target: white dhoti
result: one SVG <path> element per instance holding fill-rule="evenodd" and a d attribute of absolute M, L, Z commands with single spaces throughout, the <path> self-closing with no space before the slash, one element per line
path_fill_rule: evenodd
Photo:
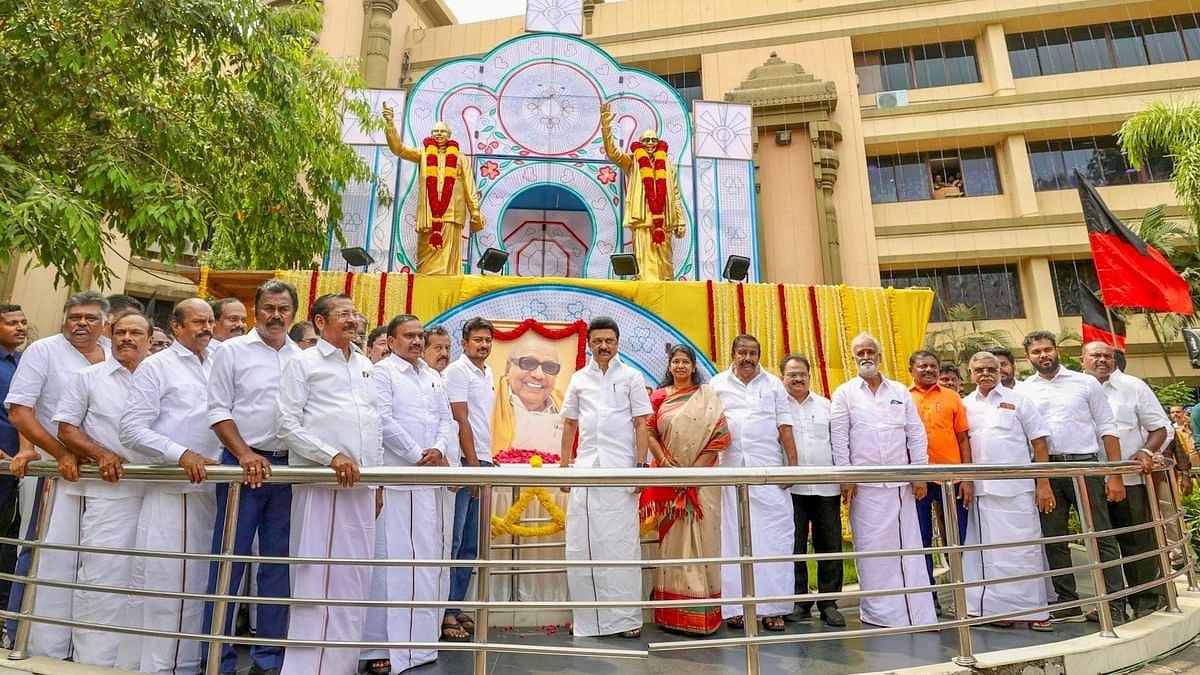
<path fill-rule="evenodd" d="M 1043 535 L 1033 491 L 1007 496 L 984 494 L 977 497 L 969 513 L 965 544 L 994 544 L 1038 539 Z M 967 610 L 970 616 L 983 616 L 1030 609 L 1029 613 L 1014 620 L 1039 621 L 1048 619 L 1045 582 L 1041 579 L 1036 579 L 996 583 L 966 588 Z M 992 580 L 1037 573 L 1045 571 L 1043 546 L 1034 544 L 963 553 L 964 578 L 968 581 Z"/>
<path fill-rule="evenodd" d="M 67 490 L 65 481 L 60 481 L 54 494 L 53 505 L 46 527 L 44 539 L 46 543 L 77 545 L 80 541 L 80 524 L 84 498 Z M 28 647 L 32 653 L 56 659 L 72 658 L 73 654 L 70 626 L 35 623 L 31 627 Z M 79 559 L 77 552 L 43 548 L 40 554 L 36 578 L 75 583 Z M 33 616 L 66 620 L 71 617 L 72 589 L 40 586 L 26 588 L 36 593 L 32 610 Z"/>
<path fill-rule="evenodd" d="M 447 509 L 444 488 L 393 489 L 384 487 L 384 502 L 375 533 L 375 559 L 445 560 L 449 558 L 450 542 L 445 534 L 453 524 L 453 507 Z M 370 592 L 371 600 L 400 601 L 447 601 L 449 592 L 449 567 L 389 566 L 373 568 Z M 372 607 L 368 609 L 363 640 L 369 642 L 438 642 L 444 607 Z M 438 659 L 437 649 L 366 649 L 360 657 L 365 660 L 390 659 L 392 672 L 398 673 Z"/>
<path fill-rule="evenodd" d="M 605 488 L 576 488 L 569 495 L 565 533 L 565 556 L 567 560 L 641 560 L 638 514 L 638 496 L 627 487 Z M 640 567 L 569 567 L 567 573 L 568 593 L 572 602 L 638 600 L 642 599 L 642 573 Z M 643 624 L 641 608 L 579 608 L 573 610 L 573 634 L 579 637 L 608 635 L 638 628 Z"/>
<path fill-rule="evenodd" d="M 216 508 L 214 490 L 210 486 L 183 492 L 172 486 L 147 485 L 136 532 L 135 548 L 139 550 L 210 554 Z M 203 594 L 206 590 L 209 568 L 209 561 L 145 557 L 131 566 L 130 587 L 148 590 Z M 202 668 L 200 660 L 201 643 L 195 640 L 143 637 L 141 643 L 138 672 L 178 675 L 198 674 Z M 199 634 L 202 630 L 204 600 L 145 597 L 131 607 L 135 610 L 140 604 L 140 619 L 133 617 L 138 626 L 152 629 Z M 117 659 L 124 668 L 132 650 L 123 645 Z"/>
<path fill-rule="evenodd" d="M 850 519 L 855 550 L 859 552 L 922 548 L 922 542 L 911 485 L 905 484 L 898 487 L 882 487 L 859 485 L 850 507 Z M 923 591 L 918 593 L 865 597 L 860 600 L 860 616 L 862 622 L 885 627 L 931 625 L 937 622 L 931 592 Z M 861 589 L 866 591 L 927 586 L 929 579 L 924 556 L 918 555 L 863 558 L 855 560 Z"/>
<path fill-rule="evenodd" d="M 344 489 L 312 485 L 296 485 L 293 489 L 291 514 L 292 518 L 290 554 L 295 557 L 371 559 L 375 539 L 375 489 L 366 486 Z M 291 564 L 292 597 L 298 599 L 322 599 L 367 600 L 370 583 L 371 567 L 362 565 Z M 358 641 L 362 638 L 366 608 L 361 606 L 294 605 L 289 612 L 288 640 Z M 350 648 L 290 647 L 286 650 L 282 670 L 283 675 L 349 674 L 357 672 L 359 650 Z"/>
<path fill-rule="evenodd" d="M 777 485 L 749 486 L 751 542 L 753 556 L 791 555 L 793 551 L 795 532 L 791 494 Z M 790 562 L 753 564 L 755 597 L 790 595 L 794 593 L 794 565 Z M 736 489 L 732 486 L 725 486 L 722 491 L 721 520 L 722 557 L 741 556 Z M 742 597 L 741 565 L 723 565 L 721 569 L 721 597 Z M 770 604 L 761 603 L 756 605 L 756 615 L 760 617 L 784 616 L 793 610 L 793 602 Z M 722 615 L 725 619 L 744 615 L 744 606 L 740 604 L 722 605 Z"/>
<path fill-rule="evenodd" d="M 100 586 L 129 588 L 133 556 L 96 553 L 80 553 L 77 579 L 81 588 L 73 593 L 73 617 L 75 621 L 121 627 L 140 626 L 140 621 L 133 622 L 128 615 L 128 595 L 84 589 Z M 143 496 L 117 498 L 86 497 L 80 525 L 80 545 L 94 547 L 132 549 L 136 546 L 138 525 L 143 502 Z M 74 628 L 72 634 L 76 663 L 112 668 L 116 666 L 121 641 L 111 632 L 80 628 Z"/>

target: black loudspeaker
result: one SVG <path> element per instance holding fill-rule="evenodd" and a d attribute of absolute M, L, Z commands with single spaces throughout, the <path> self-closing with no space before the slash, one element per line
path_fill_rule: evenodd
<path fill-rule="evenodd" d="M 1190 363 L 1192 368 L 1200 368 L 1200 329 L 1194 328 L 1185 328 L 1181 331 Z"/>
<path fill-rule="evenodd" d="M 347 265 L 355 267 L 365 267 L 374 263 L 373 257 L 362 247 L 343 248 L 340 253 Z"/>
<path fill-rule="evenodd" d="M 618 276 L 637 276 L 639 272 L 639 268 L 636 258 L 633 254 L 621 253 L 612 255 L 610 259 L 613 271 Z"/>
<path fill-rule="evenodd" d="M 501 250 L 496 248 L 487 248 L 482 254 L 477 263 L 477 267 L 485 272 L 497 273 L 501 271 L 506 263 L 509 256 L 507 252 Z"/>
<path fill-rule="evenodd" d="M 736 255 L 731 255 L 727 257 L 723 270 L 722 275 L 725 280 L 736 282 L 742 282 L 746 281 L 751 261 L 748 257 Z"/>

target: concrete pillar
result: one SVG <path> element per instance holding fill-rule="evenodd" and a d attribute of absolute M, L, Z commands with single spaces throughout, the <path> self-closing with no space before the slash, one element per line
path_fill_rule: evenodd
<path fill-rule="evenodd" d="M 365 35 L 362 54 L 362 71 L 368 87 L 377 88 L 387 87 L 388 62 L 391 49 L 392 27 L 392 17 L 398 6 L 398 0 L 364 0 L 364 28 Z"/>
<path fill-rule="evenodd" d="M 1014 216 L 1019 218 L 1038 214 L 1039 209 L 1025 136 L 1021 134 L 1014 134 L 1006 137 L 997 150 L 997 163 L 1004 182 L 1003 189 L 1009 196 Z"/>
<path fill-rule="evenodd" d="M 1005 33 L 1002 24 L 989 24 L 981 33 L 977 53 L 982 76 L 985 83 L 990 84 L 992 95 L 1010 95 L 1015 94 L 1015 85 L 1008 53 Z"/>
<path fill-rule="evenodd" d="M 1033 330 L 1046 330 L 1056 333 L 1061 330 L 1061 323 L 1058 313 L 1054 295 L 1050 261 L 1044 257 L 1022 259 L 1019 269 L 1023 300 L 1028 324 Z M 1024 336 L 1012 336 L 1018 341 Z"/>

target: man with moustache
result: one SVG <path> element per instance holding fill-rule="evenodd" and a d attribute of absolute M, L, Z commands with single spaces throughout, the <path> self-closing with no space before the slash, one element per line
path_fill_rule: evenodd
<path fill-rule="evenodd" d="M 245 335 L 248 318 L 246 307 L 240 300 L 234 297 L 228 297 L 215 301 L 211 305 L 215 323 L 213 330 L 212 346 L 216 347 L 231 338 Z"/>
<path fill-rule="evenodd" d="M 368 560 L 372 556 L 376 524 L 375 489 L 359 484 L 360 469 L 380 466 L 381 428 L 376 408 L 370 361 L 351 346 L 358 327 L 350 296 L 340 293 L 322 295 L 312 304 L 311 315 L 321 337 L 316 345 L 285 362 L 280 379 L 275 433 L 288 452 L 288 466 L 329 467 L 334 471 L 338 484 L 296 484 L 292 492 L 290 556 Z M 291 564 L 292 597 L 307 599 L 367 600 L 371 574 L 369 565 Z M 307 604 L 290 608 L 287 637 L 291 640 L 354 641 L 362 639 L 366 608 L 361 606 L 327 606 Z M 283 675 L 339 674 L 356 672 L 359 650 L 350 648 L 290 647 L 284 652 Z"/>
<path fill-rule="evenodd" d="M 386 326 L 379 326 L 370 332 L 367 338 L 366 345 L 366 355 L 373 364 L 377 363 L 387 356 L 390 352 L 387 344 L 387 331 Z"/>
<path fill-rule="evenodd" d="M 909 391 L 926 431 L 928 441 L 927 452 L 929 464 L 970 464 L 972 460 L 968 429 L 967 415 L 957 390 L 943 387 L 939 382 L 940 368 L 936 355 L 926 350 L 918 350 L 909 357 L 909 366 L 914 382 Z M 937 502 L 943 512 L 951 506 L 943 502 L 941 486 L 935 482 L 930 482 L 925 496 L 917 500 L 916 507 L 924 548 L 933 545 L 933 502 Z M 970 481 L 956 482 L 956 496 L 953 507 L 957 514 L 958 540 L 946 543 L 960 544 L 966 531 L 967 512 L 972 496 L 972 485 Z M 934 584 L 932 555 L 925 555 L 930 584 Z M 935 591 L 933 596 L 936 613 L 943 614 Z"/>
<path fill-rule="evenodd" d="M 106 298 L 93 290 L 72 295 L 64 304 L 64 321 L 61 332 L 34 342 L 24 351 L 14 374 L 5 400 L 12 425 L 32 444 L 22 448 L 13 459 L 10 469 L 14 476 L 23 477 L 28 462 L 53 457 L 58 463 L 60 474 L 66 482 L 78 480 L 78 459 L 57 439 L 57 425 L 52 421 L 59 401 L 75 373 L 87 367 L 111 358 L 103 333 L 108 309 Z M 70 627 L 45 624 L 31 632 L 30 650 L 52 658 L 64 659 L 72 656 Z M 48 522 L 47 537 L 78 530 L 79 496 L 59 490 L 55 493 L 52 513 L 59 514 Z M 34 614 L 67 620 L 71 610 L 71 590 L 42 586 L 35 599 Z M 73 552 L 46 550 L 41 552 L 38 575 L 48 578 L 72 578 L 77 562 Z M 33 506 L 22 515 L 22 528 L 30 540 L 40 507 L 42 479 L 21 481 L 19 502 Z M 15 584 L 10 592 L 9 611 L 19 611 L 24 587 Z M 18 575 L 27 574 L 32 549 L 21 550 L 15 570 Z M 8 620 L 8 634 L 15 637 L 16 621 Z"/>
<path fill-rule="evenodd" d="M 1138 461 L 1148 475 L 1160 457 L 1156 451 L 1167 442 L 1167 429 L 1170 423 L 1155 395 L 1144 381 L 1117 369 L 1112 347 L 1102 342 L 1089 342 L 1082 349 L 1082 364 L 1086 372 L 1100 382 L 1114 415 L 1122 459 Z M 1114 528 L 1148 524 L 1152 518 L 1144 475 L 1126 474 L 1122 477 L 1127 495 L 1124 500 L 1108 503 L 1108 510 Z M 1122 557 L 1128 558 L 1154 550 L 1158 544 L 1153 528 L 1115 535 Z M 1161 576 L 1159 557 L 1155 556 L 1123 564 L 1126 583 L 1131 586 L 1144 585 Z M 1158 589 L 1145 589 L 1125 598 L 1135 619 L 1151 614 L 1165 602 Z"/>
<path fill-rule="evenodd" d="M 797 454 L 792 428 L 792 410 L 789 397 L 781 381 L 759 366 L 760 344 L 753 335 L 740 335 L 734 338 L 731 348 L 731 368 L 713 377 L 711 385 L 720 399 L 730 431 L 731 445 L 720 455 L 722 467 L 775 466 L 796 466 Z M 787 555 L 792 553 L 795 541 L 792 501 L 788 492 L 789 485 L 750 486 L 750 523 L 739 523 L 736 490 L 727 485 L 722 492 L 722 556 L 740 556 L 738 528 L 749 526 L 752 532 L 753 556 Z M 789 595 L 796 585 L 793 564 L 783 563 L 755 564 L 755 596 Z M 766 631 L 784 631 L 784 618 L 793 608 L 793 603 L 757 603 L 756 610 Z M 743 596 L 740 565 L 723 565 L 722 570 L 722 597 Z M 721 612 L 730 627 L 743 626 L 743 606 L 724 605 Z"/>
<path fill-rule="evenodd" d="M 214 321 L 211 306 L 195 297 L 178 302 L 172 311 L 171 328 L 176 340 L 169 349 L 147 358 L 138 368 L 129 389 L 129 404 L 121 420 L 119 439 L 123 446 L 151 458 L 150 464 L 184 467 L 191 484 L 160 482 L 146 484 L 136 539 L 137 550 L 209 553 L 216 509 L 213 487 L 202 483 L 206 476 L 206 466 L 218 463 L 221 445 L 209 427 L 206 392 L 212 365 L 212 336 Z M 129 640 L 118 657 L 119 668 L 151 672 L 197 673 L 200 669 L 201 642 L 149 637 Z M 165 558 L 144 558 L 134 561 L 131 586 L 148 590 L 198 594 L 206 589 L 208 562 L 201 560 L 173 560 Z M 198 632 L 202 629 L 203 601 L 166 598 L 131 599 L 136 627 L 176 626 L 181 632 Z"/>
<path fill-rule="evenodd" d="M 619 326 L 610 317 L 596 317 L 589 323 L 587 337 L 591 358 L 586 366 L 573 374 L 567 387 L 562 410 L 564 420 L 560 452 L 560 466 L 571 466 L 576 431 L 580 432 L 573 464 L 590 468 L 618 468 L 645 467 L 649 441 L 646 419 L 652 411 L 643 376 L 618 358 Z M 565 555 L 567 560 L 637 560 L 641 557 L 639 531 L 637 490 L 625 487 L 562 488 L 569 493 L 565 538 Z M 567 571 L 568 597 L 577 602 L 636 600 L 642 599 L 640 568 L 569 567 Z M 573 610 L 573 635 L 577 637 L 616 635 L 632 639 L 641 637 L 642 613 L 638 608 L 581 608 Z"/>
<path fill-rule="evenodd" d="M 493 416 L 494 422 L 493 452 L 498 453 L 513 448 L 531 449 L 551 453 L 557 453 L 563 431 L 561 416 L 562 396 L 556 389 L 557 377 L 561 371 L 560 359 L 553 343 L 529 330 L 510 346 L 504 374 L 500 379 Z"/>
<path fill-rule="evenodd" d="M 859 374 L 836 389 L 831 398 L 831 435 L 834 465 L 927 465 L 928 438 L 915 404 L 903 384 L 884 378 L 878 369 L 882 357 L 880 344 L 872 335 L 863 332 L 851 341 L 851 352 Z M 915 503 L 927 493 L 926 481 L 846 484 L 842 485 L 842 498 L 849 506 L 853 541 L 855 551 L 904 550 L 923 546 Z M 861 598 L 860 614 L 863 624 L 885 627 L 931 625 L 937 621 L 930 593 L 903 593 Z M 903 555 L 895 557 L 858 558 L 856 564 L 861 590 L 886 590 L 928 585 L 929 578 L 923 555 Z"/>
<path fill-rule="evenodd" d="M 240 492 L 233 551 L 237 555 L 251 555 L 253 541 L 258 540 L 257 554 L 274 557 L 287 557 L 290 537 L 291 486 L 284 483 L 267 483 L 273 467 L 288 464 L 288 452 L 275 434 L 279 382 L 283 364 L 299 354 L 299 348 L 285 333 L 294 320 L 298 297 L 292 285 L 272 279 L 259 286 L 254 296 L 255 326 L 247 335 L 231 338 L 215 353 L 208 386 L 208 423 L 222 443 L 221 464 L 242 467 L 244 487 Z M 280 564 L 257 563 L 257 594 L 264 597 L 287 598 L 290 592 L 287 566 Z M 287 605 L 255 603 L 257 636 L 280 640 L 286 635 Z M 276 646 L 253 645 L 250 649 L 253 674 L 278 672 L 283 660 L 283 648 Z M 229 486 L 220 482 L 216 487 L 216 525 L 212 537 L 211 552 L 221 553 Z M 238 656 L 232 645 L 222 647 L 220 673 L 231 673 L 236 669 Z M 234 592 L 241 588 L 246 563 L 233 563 L 228 590 Z M 208 593 L 216 592 L 218 564 L 214 561 L 209 568 Z M 204 632 L 211 632 L 213 604 L 205 603 Z M 222 634 L 230 634 L 235 613 L 232 605 L 226 613 Z"/>
<path fill-rule="evenodd" d="M 1049 461 L 1098 461 L 1102 456 L 1109 461 L 1121 461 L 1121 447 L 1113 412 L 1101 386 L 1095 378 L 1061 367 L 1055 335 L 1047 331 L 1032 331 L 1023 340 L 1026 356 L 1037 372 L 1019 383 L 1014 390 L 1034 402 L 1049 428 Z M 1073 505 L 1077 511 L 1086 506 L 1078 502 L 1074 478 L 1051 478 L 1053 498 L 1051 511 L 1040 514 L 1045 537 L 1068 535 L 1069 511 Z M 1125 498 L 1126 490 L 1121 475 L 1086 477 L 1087 498 L 1096 531 L 1111 529 L 1111 519 L 1105 502 L 1119 502 Z M 1073 566 L 1068 543 L 1062 542 L 1044 545 L 1049 568 L 1055 570 Z M 1052 578 L 1058 603 L 1079 600 L 1074 574 L 1064 574 Z M 1079 606 L 1055 610 L 1050 614 L 1053 622 L 1100 621 L 1095 609 L 1085 616 Z M 1096 538 L 1102 562 L 1114 561 L 1120 557 L 1118 545 L 1112 536 Z M 1124 589 L 1121 567 L 1114 566 L 1103 569 L 1105 584 L 1110 594 Z M 1125 620 L 1124 599 L 1110 602 L 1114 622 L 1121 623 Z"/>
<path fill-rule="evenodd" d="M 172 340 L 168 334 L 162 328 L 155 326 L 152 333 L 150 351 L 153 355 L 170 347 Z"/>
<path fill-rule="evenodd" d="M 1023 466 L 1030 464 L 1030 446 L 1035 462 L 1048 462 L 1048 430 L 1035 405 L 1015 391 L 999 385 L 1000 359 L 989 352 L 980 350 L 970 358 L 967 371 L 977 388 L 962 401 L 968 418 L 973 456 L 978 463 Z M 1042 532 L 1038 512 L 1050 511 L 1054 500 L 1048 478 L 975 481 L 975 505 L 971 509 L 964 540 L 967 545 L 1012 543 L 1040 539 Z M 1046 607 L 1046 586 L 1043 579 L 1036 577 L 1020 581 L 1003 581 L 965 589 L 968 615 L 985 616 L 1024 610 L 1030 613 L 1015 620 L 1028 621 L 1032 630 L 1045 632 L 1053 630 Z M 1045 571 L 1044 555 L 1040 547 L 1034 544 L 964 552 L 963 565 L 966 580 L 979 581 L 1026 575 L 1039 575 Z M 1000 625 L 1012 625 L 1013 620 L 1004 620 Z"/>
<path fill-rule="evenodd" d="M 963 383 L 963 379 L 957 365 L 949 362 L 942 362 L 939 367 L 937 382 L 941 388 L 952 391 L 961 396 L 964 388 Z"/>
<path fill-rule="evenodd" d="M 113 359 L 79 370 L 60 400 L 54 420 L 58 425 L 58 436 L 65 446 L 82 460 L 97 465 L 101 478 L 62 484 L 59 489 L 80 497 L 80 513 L 71 514 L 79 526 L 52 543 L 133 550 L 143 501 L 141 484 L 120 481 L 125 463 L 147 464 L 152 458 L 124 447 L 119 440 L 119 423 L 126 409 L 129 388 L 137 368 L 148 355 L 152 327 L 148 318 L 137 312 L 124 312 L 111 325 Z M 77 622 L 126 627 L 135 625 L 128 615 L 128 599 L 125 595 L 89 590 L 93 586 L 128 587 L 133 557 L 84 552 L 77 555 L 77 565 L 65 580 L 80 584 L 73 593 L 71 618 Z M 75 662 L 109 668 L 116 667 L 119 643 L 110 632 L 76 627 L 71 634 Z"/>
<path fill-rule="evenodd" d="M 830 440 L 830 400 L 811 390 L 811 367 L 807 357 L 797 354 L 786 356 L 781 365 L 783 381 L 789 396 L 789 404 L 793 425 L 791 429 L 797 453 L 798 466 L 828 467 L 833 465 L 832 448 Z M 794 516 L 795 537 L 794 554 L 808 553 L 810 524 L 812 546 L 815 553 L 833 553 L 842 551 L 842 532 L 840 508 L 840 487 L 835 484 L 794 485 L 790 490 Z M 843 567 L 841 559 L 817 561 L 818 593 L 840 593 L 843 585 Z M 816 602 L 821 619 L 828 625 L 836 627 L 845 626 L 845 619 L 837 607 L 836 599 Z M 796 595 L 809 593 L 807 562 L 798 561 L 794 565 Z M 796 602 L 796 615 L 804 620 L 809 617 L 813 602 Z"/>
<path fill-rule="evenodd" d="M 21 306 L 13 304 L 0 304 L 0 402 L 6 398 L 21 355 L 17 350 L 26 342 L 28 322 Z M 18 510 L 18 480 L 13 474 L 0 475 L 0 537 L 17 538 L 20 533 L 20 520 Z M 9 420 L 7 407 L 0 406 L 0 452 L 5 459 L 14 457 L 26 442 Z M 11 575 L 15 570 L 17 553 L 16 546 L 11 544 L 0 544 L 0 572 Z M 0 580 L 0 607 L 7 608 L 12 581 Z"/>
<path fill-rule="evenodd" d="M 486 363 L 492 349 L 494 328 L 491 322 L 481 317 L 473 317 L 465 322 L 462 331 L 462 355 L 447 367 L 444 374 L 444 385 L 458 432 L 458 443 L 463 467 L 493 466 L 491 419 L 496 400 L 493 369 Z M 478 554 L 480 528 L 478 488 L 460 489 L 455 496 L 451 557 L 456 560 L 475 560 Z M 465 600 L 473 569 L 469 567 L 453 567 L 450 573 L 449 601 L 451 605 L 443 620 L 443 632 L 453 618 L 467 634 L 473 633 L 475 621 L 452 605 Z"/>
<path fill-rule="evenodd" d="M 391 355 L 374 366 L 372 378 L 383 432 L 383 465 L 408 469 L 447 466 L 446 454 L 455 428 L 440 376 L 424 359 L 425 339 L 422 324 L 414 315 L 398 315 L 388 325 L 388 339 Z M 452 526 L 453 514 L 442 487 L 430 485 L 385 485 L 375 540 L 375 558 L 431 560 L 443 559 L 449 549 L 448 534 Z M 371 585 L 371 599 L 397 602 L 447 600 L 449 588 L 449 569 L 442 567 L 375 567 Z M 373 607 L 368 609 L 364 642 L 436 642 L 442 611 L 436 608 Z M 360 658 L 370 662 L 368 672 L 401 672 L 436 660 L 438 651 L 423 649 L 365 649 Z"/>
<path fill-rule="evenodd" d="M 1010 350 L 1003 348 L 993 348 L 989 350 L 999 361 L 1000 374 L 999 385 L 1012 390 L 1016 385 L 1016 378 L 1015 359 L 1013 354 Z"/>

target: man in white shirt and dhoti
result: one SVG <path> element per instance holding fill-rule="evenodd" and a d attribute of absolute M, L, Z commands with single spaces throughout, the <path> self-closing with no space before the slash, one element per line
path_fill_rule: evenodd
<path fill-rule="evenodd" d="M 968 375 L 977 388 L 963 399 L 968 421 L 972 458 L 975 463 L 1023 466 L 1030 464 L 1030 446 L 1036 463 L 1048 462 L 1048 428 L 1036 406 L 1026 398 L 1001 384 L 1001 361 L 988 350 L 973 354 L 968 364 Z M 1042 530 L 1038 513 L 1052 510 L 1054 499 L 1048 478 L 1035 479 L 994 479 L 974 482 L 974 502 L 969 509 L 964 544 L 969 545 L 1029 541 L 1041 538 Z M 1051 631 L 1044 579 L 1034 578 L 1021 581 L 1005 581 L 966 588 L 967 613 L 974 617 L 1029 610 L 1014 621 L 1027 621 L 1031 630 Z M 1041 545 L 1028 544 L 964 552 L 962 564 L 966 581 L 977 581 L 1038 574 L 1046 569 Z M 1014 620 L 1004 620 L 1000 625 L 1012 625 Z"/>
<path fill-rule="evenodd" d="M 316 344 L 285 363 L 280 379 L 276 435 L 289 451 L 289 466 L 327 466 L 335 471 L 337 484 L 295 484 L 292 493 L 290 556 L 369 560 L 375 548 L 375 488 L 359 484 L 360 470 L 381 465 L 381 426 L 376 408 L 371 362 L 351 346 L 359 327 L 351 297 L 338 293 L 319 297 L 310 311 L 321 338 Z M 291 564 L 292 598 L 367 600 L 372 568 L 362 565 Z M 295 605 L 289 611 L 288 638 L 329 642 L 361 641 L 367 608 L 360 606 Z M 311 675 L 357 672 L 359 650 L 355 648 L 290 646 L 285 652 L 282 675 Z"/>
<path fill-rule="evenodd" d="M 448 466 L 446 456 L 455 426 L 439 373 L 423 360 L 424 332 L 421 322 L 414 315 L 398 315 L 388 325 L 388 344 L 391 354 L 375 365 L 372 377 L 383 434 L 383 466 L 412 470 Z M 445 558 L 449 549 L 448 536 L 452 528 L 453 504 L 444 498 L 446 488 L 434 485 L 388 485 L 383 488 L 383 505 L 376 527 L 375 558 L 436 560 Z M 392 565 L 373 568 L 371 599 L 397 602 L 447 600 L 449 589 L 449 569 L 444 567 L 418 567 Z M 373 607 L 368 610 L 364 640 L 371 642 L 438 642 L 443 611 L 435 607 Z M 367 673 L 402 672 L 437 659 L 437 649 L 365 649 L 360 657 L 369 662 Z"/>
<path fill-rule="evenodd" d="M 831 435 L 834 463 L 839 466 L 864 465 L 927 465 L 927 433 L 906 386 L 883 377 L 879 370 L 882 354 L 878 340 L 865 332 L 852 340 L 851 352 L 859 374 L 837 388 L 831 398 Z M 854 550 L 862 552 L 922 548 L 922 541 L 916 510 L 916 500 L 924 496 L 928 484 L 922 480 L 910 482 L 843 484 L 842 497 L 849 505 Z M 929 592 L 904 593 L 902 589 L 928 585 L 929 578 L 923 554 L 856 559 L 856 564 L 861 590 L 896 589 L 898 594 L 861 598 L 860 615 L 863 624 L 885 627 L 929 625 L 937 623 L 933 600 Z"/>
<path fill-rule="evenodd" d="M 792 422 L 790 399 L 781 381 L 759 366 L 760 346 L 758 340 L 751 335 L 740 335 L 733 339 L 731 368 L 713 377 L 711 385 L 720 399 L 730 431 L 731 444 L 721 455 L 721 467 L 754 467 L 795 466 L 797 461 Z M 721 512 L 722 522 L 722 557 L 740 556 L 739 527 L 751 527 L 752 554 L 756 556 L 788 555 L 793 551 L 795 535 L 790 486 L 765 485 L 749 487 L 750 523 L 739 523 L 736 489 L 732 486 L 723 487 Z M 792 562 L 754 564 L 755 594 L 759 596 L 789 595 L 794 591 L 795 577 Z M 767 631 L 784 631 L 784 616 L 793 610 L 793 602 L 757 603 L 756 611 Z M 740 565 L 722 565 L 722 597 L 739 597 L 743 594 Z M 743 604 L 722 605 L 722 614 L 730 627 L 738 628 L 744 624 Z"/>
<path fill-rule="evenodd" d="M 649 441 L 646 419 L 652 411 L 643 376 L 617 357 L 620 327 L 609 317 L 595 317 L 589 324 L 587 338 L 592 357 L 586 366 L 571 377 L 564 399 L 560 466 L 570 466 L 576 430 L 580 436 L 574 466 L 593 468 L 618 468 L 645 467 Z M 640 548 L 637 489 L 627 487 L 570 488 L 566 526 L 566 560 L 640 560 Z M 568 567 L 567 575 L 569 597 L 574 602 L 642 600 L 641 569 L 637 566 L 612 568 L 594 567 Z M 573 634 L 578 637 L 620 634 L 624 638 L 639 638 L 643 621 L 641 609 L 631 608 L 578 608 L 573 610 Z"/>
<path fill-rule="evenodd" d="M 120 441 L 125 447 L 153 458 L 152 464 L 184 467 L 191 483 L 163 482 L 146 484 L 136 540 L 137 550 L 209 554 L 215 518 L 215 494 L 212 485 L 201 484 L 206 476 L 205 466 L 218 463 L 221 444 L 208 426 L 207 385 L 212 363 L 210 341 L 214 324 L 212 309 L 205 301 L 193 297 L 175 305 L 170 326 L 176 339 L 170 348 L 146 358 L 138 368 L 129 389 L 129 403 L 120 424 Z M 118 667 L 155 673 L 200 673 L 200 641 L 145 637 L 138 649 L 136 637 L 126 641 L 118 658 Z M 194 594 L 205 592 L 209 561 L 162 558 L 135 559 L 131 575 L 131 587 Z M 140 604 L 141 621 L 138 627 L 155 628 L 165 627 L 182 632 L 201 632 L 204 601 L 130 596 L 135 622 Z"/>

